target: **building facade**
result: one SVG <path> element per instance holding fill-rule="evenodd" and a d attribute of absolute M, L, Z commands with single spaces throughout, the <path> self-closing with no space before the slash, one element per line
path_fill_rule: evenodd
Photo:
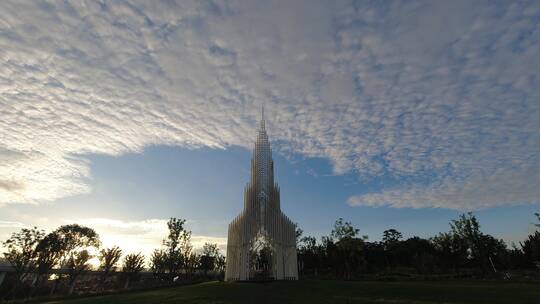
<path fill-rule="evenodd" d="M 227 258 L 225 280 L 229 281 L 265 279 L 276 280 L 298 280 L 298 272 L 296 246 L 295 225 L 280 209 L 280 191 L 278 185 L 274 181 L 274 169 L 271 148 L 265 128 L 264 108 L 251 161 L 251 180 L 246 186 L 244 192 L 244 209 L 229 225 L 228 231 Z"/>

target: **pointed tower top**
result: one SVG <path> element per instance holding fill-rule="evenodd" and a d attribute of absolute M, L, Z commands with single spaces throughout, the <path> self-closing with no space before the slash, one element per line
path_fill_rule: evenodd
<path fill-rule="evenodd" d="M 264 102 L 262 105 L 261 117 L 260 128 L 261 130 L 265 130 L 265 125 L 264 108 Z"/>

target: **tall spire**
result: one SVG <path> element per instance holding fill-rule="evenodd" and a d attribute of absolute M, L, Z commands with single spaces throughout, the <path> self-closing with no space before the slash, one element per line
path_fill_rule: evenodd
<path fill-rule="evenodd" d="M 262 106 L 261 117 L 260 128 L 263 132 L 265 129 L 265 125 L 264 108 L 264 104 L 263 102 Z"/>
<path fill-rule="evenodd" d="M 255 142 L 251 161 L 250 180 L 246 186 L 244 193 L 244 208 L 241 214 L 234 219 L 229 226 L 227 244 L 227 255 L 228 261 L 224 279 L 228 281 L 247 280 L 253 280 L 260 277 L 278 280 L 298 280 L 298 269 L 296 248 L 295 225 L 280 209 L 280 189 L 274 181 L 274 164 L 272 158 L 272 152 L 269 139 L 265 129 L 264 103 L 261 107 L 260 127 L 257 131 L 257 138 Z M 268 260 L 264 268 L 256 267 L 250 262 L 255 253 L 260 254 L 261 244 L 270 246 L 271 256 L 267 256 Z"/>

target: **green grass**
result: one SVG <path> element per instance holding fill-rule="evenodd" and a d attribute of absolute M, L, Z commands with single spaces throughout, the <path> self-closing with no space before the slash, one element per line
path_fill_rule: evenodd
<path fill-rule="evenodd" d="M 276 303 L 422 303 L 516 303 L 540 303 L 540 284 L 478 281 L 446 281 L 424 282 L 374 282 L 362 281 L 356 282 L 309 280 L 303 281 L 289 281 L 265 283 L 234 283 L 212 282 L 195 285 L 136 292 L 59 301 L 50 301 L 46 303 L 79 304 L 93 303 L 97 304 L 112 303 L 119 304 L 126 303 L 216 303 L 253 304 Z"/>

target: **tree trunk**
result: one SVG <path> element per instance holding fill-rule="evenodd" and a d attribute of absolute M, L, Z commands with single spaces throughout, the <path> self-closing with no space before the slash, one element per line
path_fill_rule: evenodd
<path fill-rule="evenodd" d="M 98 286 L 98 290 L 100 291 L 104 291 L 105 289 L 105 285 L 107 278 L 107 274 L 103 274 L 99 279 Z"/>
<path fill-rule="evenodd" d="M 6 276 L 7 272 L 0 272 L 0 286 L 1 286 Z M 2 301 L 4 296 L 0 296 L 0 301 Z"/>
<path fill-rule="evenodd" d="M 55 279 L 53 286 L 51 289 L 50 294 L 50 296 L 52 296 L 56 290 L 58 283 L 60 279 L 61 278 L 56 278 L 58 279 Z"/>
<path fill-rule="evenodd" d="M 46 276 L 46 274 L 37 273 L 36 275 L 36 279 L 32 287 L 32 291 L 31 292 L 30 297 L 33 297 L 42 285 L 42 281 L 45 280 Z"/>
<path fill-rule="evenodd" d="M 69 293 L 67 294 L 72 295 L 76 284 L 76 280 L 75 279 L 71 282 L 70 286 L 69 291 Z"/>
<path fill-rule="evenodd" d="M 17 293 L 19 288 L 20 282 L 18 278 L 17 278 L 13 287 L 11 291 L 11 293 L 13 297 L 14 300 L 17 296 Z"/>
<path fill-rule="evenodd" d="M 130 280 L 130 279 L 129 275 L 126 279 L 125 286 L 124 284 L 124 289 L 128 289 Z"/>

